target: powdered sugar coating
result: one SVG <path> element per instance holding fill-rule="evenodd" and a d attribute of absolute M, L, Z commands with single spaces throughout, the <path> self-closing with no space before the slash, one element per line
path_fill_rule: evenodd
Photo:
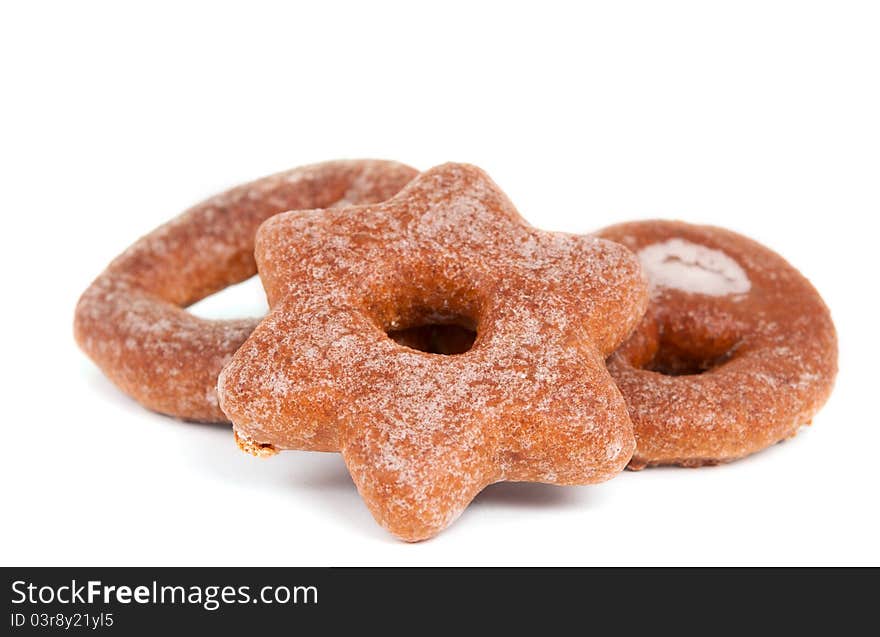
<path fill-rule="evenodd" d="M 452 522 L 485 485 L 504 480 L 581 484 L 607 479 L 625 467 L 633 448 L 631 426 L 623 400 L 604 367 L 604 359 L 630 332 L 644 310 L 648 291 L 636 258 L 625 248 L 596 238 L 544 232 L 529 227 L 493 182 L 473 165 L 448 164 L 423 173 L 388 203 L 348 210 L 286 213 L 265 222 L 258 233 L 256 255 L 271 311 L 221 374 L 218 387 L 222 406 L 242 439 L 284 449 L 341 450 L 356 485 L 377 520 L 397 536 L 412 542 L 430 537 Z M 477 337 L 471 350 L 450 357 L 413 350 L 396 343 L 385 333 L 422 324 L 466 319 L 476 327 Z"/>
<path fill-rule="evenodd" d="M 181 308 L 257 273 L 253 255 L 255 231 L 264 220 L 286 210 L 383 201 L 400 190 L 418 171 L 398 163 L 374 160 L 354 160 L 322 163 L 293 169 L 243 185 L 204 201 L 144 237 L 115 259 L 82 295 L 75 312 L 75 336 L 80 346 L 118 387 L 150 409 L 190 420 L 220 422 L 227 420 L 217 402 L 216 381 L 220 371 L 258 323 L 258 319 L 214 321 L 195 317 Z"/>
<path fill-rule="evenodd" d="M 711 249 L 676 237 L 665 241 L 648 245 L 639 251 L 638 256 L 653 289 L 666 288 L 712 296 L 743 294 L 749 291 L 751 285 L 747 275 L 737 262 L 721 251 Z"/>
<path fill-rule="evenodd" d="M 778 254 L 745 237 L 723 229 L 668 221 L 645 221 L 618 225 L 599 231 L 598 236 L 617 241 L 642 255 L 659 245 L 658 254 L 673 246 L 675 254 L 724 255 L 724 260 L 712 257 L 709 268 L 722 274 L 711 287 L 671 285 L 664 279 L 651 281 L 653 292 L 646 316 L 627 343 L 608 360 L 608 366 L 628 404 L 638 444 L 630 468 L 661 464 L 696 466 L 735 459 L 757 451 L 795 434 L 799 427 L 808 422 L 830 395 L 837 369 L 837 337 L 828 309 L 812 285 Z M 649 263 L 659 260 L 649 252 L 648 278 L 658 275 Z"/>

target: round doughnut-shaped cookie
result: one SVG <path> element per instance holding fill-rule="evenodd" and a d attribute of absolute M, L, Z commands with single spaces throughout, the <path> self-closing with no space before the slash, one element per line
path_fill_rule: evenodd
<path fill-rule="evenodd" d="M 650 283 L 651 297 L 646 315 L 634 333 L 606 362 L 625 399 L 634 425 L 637 448 L 628 468 L 637 469 L 652 465 L 702 466 L 733 460 L 758 451 L 794 435 L 800 426 L 808 423 L 830 395 L 837 369 L 837 338 L 829 310 L 810 282 L 778 254 L 750 239 L 721 228 L 658 220 L 627 223 L 600 230 L 596 235 L 623 244 L 637 254 Z"/>
<path fill-rule="evenodd" d="M 396 162 L 376 160 L 330 161 L 301 167 L 241 185 L 198 204 L 142 238 L 115 259 L 82 295 L 75 310 L 74 331 L 79 346 L 121 390 L 149 409 L 186 420 L 210 422 L 227 422 L 217 402 L 216 383 L 221 369 L 258 324 L 258 319 L 209 320 L 196 317 L 183 308 L 257 273 L 253 252 L 256 232 L 261 223 L 273 215 L 286 211 L 379 203 L 395 194 L 418 173 L 415 169 Z"/>

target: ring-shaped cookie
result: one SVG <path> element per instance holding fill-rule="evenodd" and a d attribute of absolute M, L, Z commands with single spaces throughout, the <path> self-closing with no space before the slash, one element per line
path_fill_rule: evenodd
<path fill-rule="evenodd" d="M 145 236 L 116 258 L 82 295 L 75 311 L 74 332 L 80 346 L 121 390 L 149 409 L 190 421 L 227 422 L 217 400 L 216 383 L 220 371 L 257 325 L 259 319 L 209 320 L 197 317 L 183 309 L 199 300 L 256 274 L 254 239 L 261 222 L 283 211 L 379 203 L 395 194 L 418 173 L 415 169 L 395 162 L 375 160 L 354 160 L 329 162 L 301 167 L 254 181 L 208 199 Z"/>
<path fill-rule="evenodd" d="M 636 470 L 651 465 L 697 466 L 728 461 L 751 454 L 790 437 L 816 413 L 830 395 L 837 369 L 837 338 L 828 308 L 809 281 L 775 252 L 743 236 L 724 229 L 669 221 L 644 221 L 617 225 L 598 231 L 597 236 L 623 244 L 638 255 L 651 287 L 651 298 L 645 318 L 627 342 L 606 362 L 626 401 L 634 424 L 637 448 L 629 467 Z"/>

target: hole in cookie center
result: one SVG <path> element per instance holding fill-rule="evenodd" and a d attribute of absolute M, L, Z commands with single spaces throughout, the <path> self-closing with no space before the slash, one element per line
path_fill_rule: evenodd
<path fill-rule="evenodd" d="M 698 375 L 718 367 L 732 358 L 736 347 L 726 348 L 719 354 L 719 348 L 708 347 L 704 349 L 698 347 L 694 348 L 692 343 L 684 347 L 672 340 L 661 338 L 656 352 L 653 357 L 643 368 L 647 370 L 670 376 Z"/>
<path fill-rule="evenodd" d="M 385 335 L 400 346 L 428 354 L 443 355 L 457 355 L 466 353 L 473 348 L 477 340 L 484 303 L 473 276 L 456 262 L 439 261 L 412 265 L 405 262 L 397 265 L 390 279 L 376 277 L 375 288 L 367 291 L 364 304 L 365 313 Z"/>
<path fill-rule="evenodd" d="M 470 350 L 474 343 L 477 335 L 472 322 L 462 318 L 455 318 L 447 321 L 426 323 L 398 330 L 390 330 L 386 332 L 389 337 L 400 345 L 416 350 L 433 354 L 450 355 L 462 354 Z"/>

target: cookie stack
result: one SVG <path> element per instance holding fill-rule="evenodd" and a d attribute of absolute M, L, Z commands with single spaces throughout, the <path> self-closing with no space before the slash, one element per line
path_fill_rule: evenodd
<path fill-rule="evenodd" d="M 664 464 L 698 466 L 737 459 L 792 436 L 826 402 L 836 373 L 837 343 L 829 311 L 810 283 L 781 257 L 762 245 L 727 230 L 666 221 L 643 221 L 614 226 L 583 237 L 532 228 L 485 172 L 471 165 L 445 164 L 422 173 L 395 162 L 365 160 L 321 163 L 258 180 L 203 202 L 140 240 L 110 264 L 83 295 L 76 309 L 75 334 L 80 346 L 120 388 L 150 409 L 188 420 L 231 423 L 240 448 L 261 457 L 289 449 L 341 452 L 357 487 L 377 521 L 401 539 L 418 542 L 449 526 L 483 487 L 499 481 L 529 481 L 569 485 L 603 482 L 625 469 Z M 194 317 L 183 308 L 259 271 L 271 310 L 263 320 L 211 321 Z"/>

